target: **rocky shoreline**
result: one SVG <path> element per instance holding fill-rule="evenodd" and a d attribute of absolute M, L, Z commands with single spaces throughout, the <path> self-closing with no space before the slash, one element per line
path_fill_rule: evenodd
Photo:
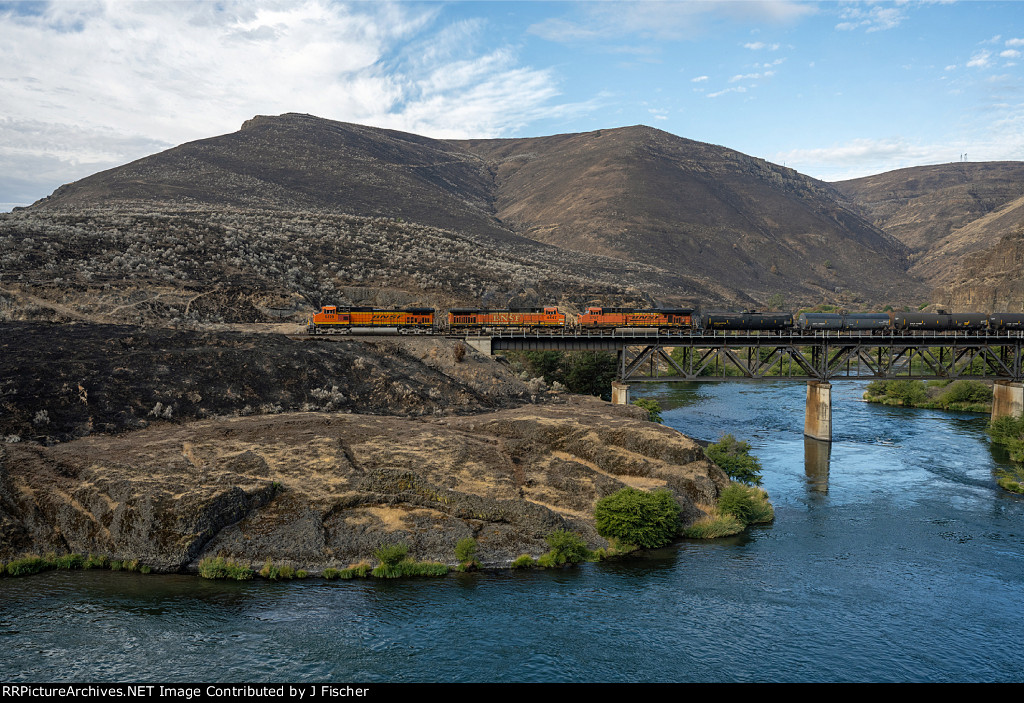
<path fill-rule="evenodd" d="M 316 574 L 372 559 L 373 551 L 383 544 L 405 543 L 412 558 L 455 564 L 455 543 L 469 536 L 478 541 L 477 559 L 486 567 L 506 567 L 520 554 L 538 555 L 548 550 L 544 538 L 560 528 L 580 534 L 592 550 L 608 545 L 593 527 L 593 504 L 625 486 L 670 489 L 680 503 L 684 525 L 706 516 L 729 481 L 724 473 L 705 458 L 700 446 L 676 431 L 642 419 L 646 412 L 585 397 L 564 395 L 550 402 L 467 416 L 407 417 L 310 412 L 211 419 L 181 424 L 154 422 L 147 428 L 116 436 L 94 435 L 47 447 L 32 443 L 0 444 L 0 560 L 48 552 L 104 555 L 112 560 L 138 562 L 157 572 L 194 572 L 203 558 L 225 557 L 258 569 L 268 560 Z"/>

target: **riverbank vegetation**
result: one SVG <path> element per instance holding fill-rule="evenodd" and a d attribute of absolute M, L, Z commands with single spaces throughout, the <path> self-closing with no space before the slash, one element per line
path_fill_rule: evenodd
<path fill-rule="evenodd" d="M 1024 494 L 1024 415 L 1016 417 L 1010 416 L 999 417 L 991 423 L 986 431 L 994 444 L 1004 447 L 1007 451 L 1010 459 L 1015 465 L 1009 469 L 997 472 L 997 483 L 1004 489 L 1013 493 Z"/>
<path fill-rule="evenodd" d="M 595 508 L 595 524 L 599 535 L 622 545 L 631 545 L 650 549 L 666 545 L 680 533 L 680 508 L 671 492 L 665 489 L 647 492 L 627 487 L 598 501 Z"/>
<path fill-rule="evenodd" d="M 981 381 L 965 380 L 934 380 L 926 382 L 915 380 L 878 380 L 870 383 L 865 390 L 863 397 L 865 401 L 893 406 L 973 412 L 990 412 L 993 393 L 991 386 Z"/>
<path fill-rule="evenodd" d="M 661 423 L 663 419 L 661 415 L 661 408 L 657 401 L 649 398 L 639 398 L 641 399 L 634 400 L 632 404 L 648 412 L 648 420 L 651 422 Z"/>
<path fill-rule="evenodd" d="M 691 538 L 708 539 L 733 535 L 743 531 L 749 525 L 771 523 L 774 519 L 774 511 L 766 491 L 758 487 L 762 484 L 761 467 L 759 460 L 750 453 L 751 446 L 745 441 L 737 440 L 732 434 L 726 434 L 720 441 L 705 448 L 705 455 L 718 465 L 731 479 L 730 485 L 721 492 L 717 505 L 709 508 L 707 517 L 694 523 L 683 531 L 683 536 Z"/>
<path fill-rule="evenodd" d="M 85 556 L 75 553 L 59 555 L 53 553 L 49 553 L 44 556 L 36 555 L 27 555 L 6 563 L 0 562 L 0 576 L 25 576 L 53 570 L 76 570 L 107 569 L 113 571 L 122 571 L 137 572 L 145 574 L 151 573 L 152 567 L 141 563 L 137 560 L 112 560 L 104 556 L 95 556 L 91 554 Z"/>
<path fill-rule="evenodd" d="M 731 480 L 754 486 L 760 486 L 762 482 L 760 461 L 750 453 L 751 446 L 747 442 L 738 440 L 731 434 L 725 434 L 719 442 L 708 445 L 705 449 L 705 455 L 726 472 Z"/>
<path fill-rule="evenodd" d="M 683 537 L 702 539 L 710 539 L 738 534 L 751 525 L 771 523 L 774 519 L 774 511 L 766 491 L 758 487 L 733 481 L 720 495 L 718 505 L 708 510 L 708 516 L 695 522 L 683 531 Z"/>

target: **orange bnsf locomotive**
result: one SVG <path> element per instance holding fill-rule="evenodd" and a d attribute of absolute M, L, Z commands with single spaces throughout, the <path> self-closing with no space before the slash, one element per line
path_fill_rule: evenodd
<path fill-rule="evenodd" d="M 579 327 L 583 329 L 647 328 L 668 331 L 688 329 L 693 329 L 693 310 L 685 308 L 671 308 L 649 309 L 588 307 L 586 311 L 578 316 Z"/>
<path fill-rule="evenodd" d="M 367 333 L 433 333 L 435 316 L 433 308 L 414 308 L 389 310 L 367 307 L 338 307 L 331 305 L 324 305 L 319 313 L 314 314 L 308 325 L 309 334 L 350 333 L 354 334 Z"/>
<path fill-rule="evenodd" d="M 512 329 L 535 330 L 541 328 L 553 328 L 564 329 L 566 325 L 566 315 L 558 311 L 556 306 L 540 308 L 504 309 L 453 308 L 449 311 L 448 322 L 449 330 L 469 330 Z"/>

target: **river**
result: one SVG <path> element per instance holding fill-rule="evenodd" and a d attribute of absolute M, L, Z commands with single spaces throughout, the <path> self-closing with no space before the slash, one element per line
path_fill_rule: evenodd
<path fill-rule="evenodd" d="M 0 664 L 3 681 L 358 681 L 362 682 L 591 681 L 751 682 L 756 681 L 1023 681 L 1024 670 L 1024 499 L 999 490 L 992 475 L 1006 460 L 990 449 L 983 432 L 986 418 L 969 414 L 872 406 L 859 401 L 864 383 L 834 383 L 834 442 L 831 449 L 802 438 L 804 385 L 781 382 L 635 385 L 634 396 L 655 397 L 665 406 L 665 423 L 699 439 L 715 440 L 725 431 L 749 441 L 763 465 L 764 484 L 776 508 L 776 522 L 733 538 L 707 542 L 687 541 L 631 561 L 550 571 L 459 575 L 442 579 L 402 581 L 209 582 L 195 577 L 100 572 L 48 573 L 22 579 L 0 579 Z"/>

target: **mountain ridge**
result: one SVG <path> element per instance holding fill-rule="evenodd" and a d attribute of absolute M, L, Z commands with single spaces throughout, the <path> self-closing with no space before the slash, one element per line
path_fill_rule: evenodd
<path fill-rule="evenodd" d="M 27 209 L 34 213 L 99 207 L 132 208 L 226 207 L 351 214 L 366 217 L 385 217 L 447 229 L 475 238 L 484 248 L 500 243 L 529 249 L 537 244 L 557 247 L 570 259 L 577 254 L 600 255 L 629 264 L 647 264 L 665 270 L 651 282 L 667 302 L 693 302 L 704 294 L 715 301 L 757 305 L 779 296 L 803 303 L 837 302 L 850 305 L 920 299 L 924 286 L 906 276 L 907 248 L 842 203 L 832 187 L 788 169 L 722 147 L 693 141 L 642 125 L 541 137 L 506 139 L 440 140 L 407 133 L 287 112 L 281 116 L 254 116 L 232 133 L 191 142 L 63 186 Z M 678 278 L 690 282 L 674 290 Z"/>

